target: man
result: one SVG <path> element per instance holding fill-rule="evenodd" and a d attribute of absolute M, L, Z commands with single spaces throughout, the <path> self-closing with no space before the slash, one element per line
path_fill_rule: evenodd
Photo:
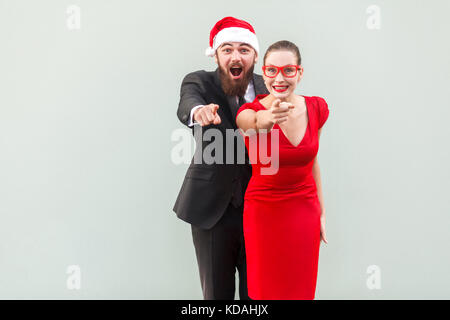
<path fill-rule="evenodd" d="M 239 293 L 240 299 L 248 300 L 245 252 L 243 233 L 243 199 L 251 174 L 251 167 L 248 160 L 248 154 L 245 154 L 245 163 L 240 164 L 236 160 L 229 164 L 225 159 L 227 154 L 236 155 L 237 145 L 226 140 L 226 130 L 237 130 L 235 119 L 239 106 L 246 102 L 252 102 L 257 94 L 268 93 L 261 76 L 253 73 L 254 66 L 257 62 L 259 47 L 253 27 L 247 22 L 230 17 L 226 17 L 215 24 L 210 33 L 210 46 L 206 51 L 207 56 L 214 56 L 218 67 L 215 72 L 198 71 L 188 74 L 182 82 L 180 99 L 177 115 L 181 122 L 193 129 L 197 147 L 196 151 L 202 155 L 208 145 L 214 142 L 197 135 L 196 130 L 201 127 L 203 135 L 209 129 L 213 128 L 222 132 L 223 142 L 222 149 L 216 152 L 223 156 L 223 160 L 211 164 L 191 162 L 173 209 L 179 218 L 191 224 L 192 234 L 196 253 L 204 299 L 224 299 L 233 300 L 235 293 L 235 272 L 237 267 L 239 274 Z M 243 142 L 239 135 L 233 140 Z"/>

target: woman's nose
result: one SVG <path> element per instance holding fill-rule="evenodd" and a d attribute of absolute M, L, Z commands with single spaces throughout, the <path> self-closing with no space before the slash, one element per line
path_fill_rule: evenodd
<path fill-rule="evenodd" d="M 285 80 L 284 79 L 282 72 L 281 71 L 281 69 L 275 78 L 275 81 L 281 82 Z"/>

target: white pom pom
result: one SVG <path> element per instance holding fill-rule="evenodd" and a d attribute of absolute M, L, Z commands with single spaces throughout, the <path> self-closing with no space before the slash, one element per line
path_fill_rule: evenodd
<path fill-rule="evenodd" d="M 215 54 L 215 50 L 213 48 L 209 47 L 205 50 L 205 55 L 211 57 L 213 57 Z"/>

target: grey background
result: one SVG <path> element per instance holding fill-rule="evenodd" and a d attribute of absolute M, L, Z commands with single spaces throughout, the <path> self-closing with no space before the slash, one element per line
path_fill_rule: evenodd
<path fill-rule="evenodd" d="M 322 133 L 319 156 L 327 218 L 328 245 L 321 244 L 316 299 L 450 299 L 449 217 L 450 155 L 447 142 L 450 137 L 448 88 L 450 67 L 448 34 L 450 1 L 349 1 L 225 1 L 30 1 L 2 0 L 0 7 L 0 299 L 202 299 L 198 270 L 189 225 L 176 218 L 172 209 L 188 164 L 176 165 L 171 161 L 171 133 L 182 126 L 176 116 L 181 80 L 188 72 L 200 69 L 215 70 L 214 60 L 204 56 L 211 28 L 218 19 L 230 15 L 252 22 L 259 39 L 262 54 L 271 43 L 283 39 L 291 40 L 300 46 L 305 74 L 297 90 L 299 94 L 323 96 L 328 102 L 331 113 Z M 69 290 L 66 285 L 68 265 L 79 265 L 81 269 L 81 290 Z M 81 7 L 81 30 L 68 30 L 66 8 L 72 4 Z M 381 8 L 381 30 L 369 30 L 365 23 L 370 16 L 365 9 L 373 4 Z M 381 290 L 369 290 L 366 284 L 369 265 L 378 265 L 381 271 Z"/>

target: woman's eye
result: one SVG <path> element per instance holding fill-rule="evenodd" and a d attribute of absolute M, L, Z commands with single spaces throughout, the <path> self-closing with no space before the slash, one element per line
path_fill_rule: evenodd
<path fill-rule="evenodd" d="M 284 69 L 285 73 L 290 74 L 294 73 L 295 69 L 290 67 L 288 68 L 286 68 Z"/>

